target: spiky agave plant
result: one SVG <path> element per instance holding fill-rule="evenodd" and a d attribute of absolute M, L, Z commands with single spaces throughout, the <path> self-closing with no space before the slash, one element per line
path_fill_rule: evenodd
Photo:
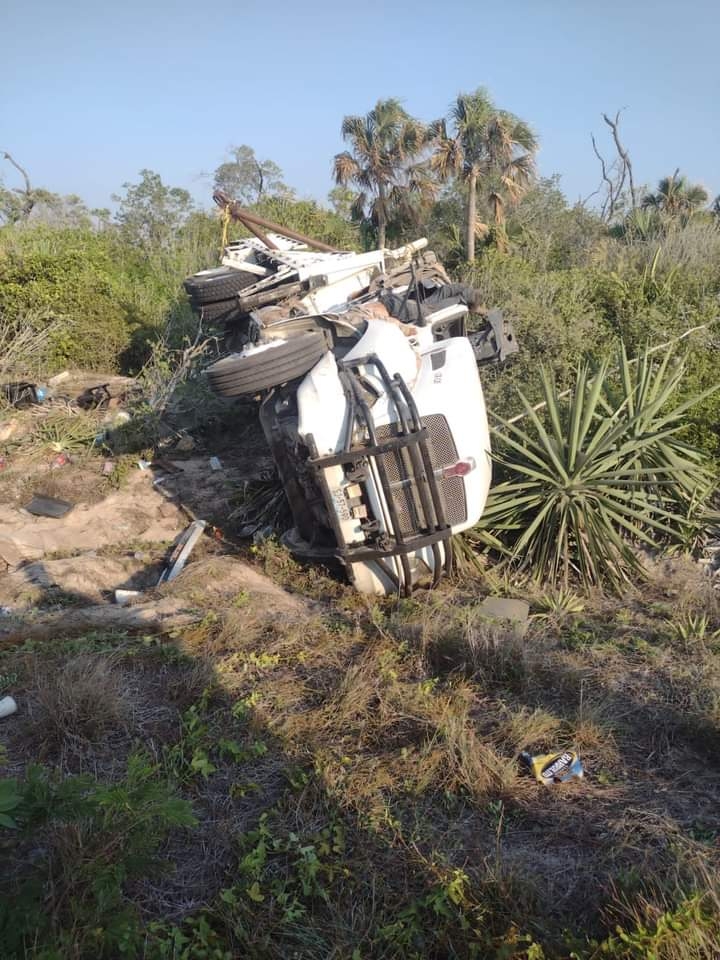
<path fill-rule="evenodd" d="M 699 491 L 708 489 L 709 472 L 701 454 L 680 439 L 684 413 L 711 392 L 672 405 L 684 374 L 684 362 L 674 362 L 672 346 L 657 361 L 648 352 L 633 362 L 621 348 L 617 375 L 612 375 L 607 360 L 593 373 L 586 362 L 579 366 L 574 389 L 561 397 L 548 371 L 541 372 L 545 407 L 541 415 L 518 390 L 525 412 L 522 424 L 494 416 L 495 458 L 502 480 L 492 491 L 481 524 L 475 531 L 479 539 L 503 551 L 510 562 L 551 586 L 578 578 L 587 586 L 606 584 L 617 590 L 643 571 L 633 546 L 641 542 L 652 548 L 687 536 L 688 513 Z"/>

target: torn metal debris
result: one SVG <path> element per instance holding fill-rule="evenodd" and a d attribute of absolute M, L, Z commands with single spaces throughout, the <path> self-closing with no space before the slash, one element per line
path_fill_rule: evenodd
<path fill-rule="evenodd" d="M 177 577 L 184 567 L 191 553 L 206 527 L 206 521 L 196 520 L 190 524 L 178 539 L 169 558 L 168 562 L 158 581 L 158 585 L 166 582 L 170 582 Z"/>

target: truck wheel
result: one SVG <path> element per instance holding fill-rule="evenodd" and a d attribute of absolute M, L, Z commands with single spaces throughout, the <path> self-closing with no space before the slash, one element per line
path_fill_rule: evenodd
<path fill-rule="evenodd" d="M 278 340 L 252 348 L 247 352 L 226 357 L 211 365 L 206 371 L 210 385 L 214 392 L 225 397 L 238 397 L 256 394 L 305 375 L 327 351 L 327 342 L 321 333 L 307 333 L 287 340 Z"/>
<path fill-rule="evenodd" d="M 202 315 L 203 320 L 207 321 L 224 322 L 241 315 L 235 299 L 207 303 L 200 303 L 192 301 L 191 305 L 195 312 Z"/>
<path fill-rule="evenodd" d="M 240 290 L 257 282 L 259 277 L 250 272 L 227 267 L 221 267 L 198 272 L 184 281 L 185 289 L 195 303 L 201 304 L 233 298 Z"/>

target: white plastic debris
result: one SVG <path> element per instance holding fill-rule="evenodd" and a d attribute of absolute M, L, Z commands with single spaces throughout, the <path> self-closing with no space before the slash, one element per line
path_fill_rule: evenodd
<path fill-rule="evenodd" d="M 9 696 L 4 696 L 0 701 L 0 719 L 7 717 L 13 714 L 17 711 L 17 704 L 13 697 Z"/>
<path fill-rule="evenodd" d="M 114 595 L 115 602 L 117 605 L 124 606 L 128 605 L 133 598 L 140 596 L 141 591 L 124 589 L 116 589 Z"/>
<path fill-rule="evenodd" d="M 212 456 L 209 460 L 209 466 L 212 471 L 219 471 L 223 469 L 222 464 L 220 460 L 217 456 Z"/>

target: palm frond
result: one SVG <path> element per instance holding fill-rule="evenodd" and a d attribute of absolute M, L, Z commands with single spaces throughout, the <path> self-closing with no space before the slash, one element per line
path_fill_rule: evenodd
<path fill-rule="evenodd" d="M 579 579 L 586 585 L 608 585 L 617 590 L 641 573 L 635 544 L 656 548 L 672 543 L 687 542 L 712 483 L 703 457 L 680 437 L 686 411 L 717 389 L 717 385 L 688 401 L 675 401 L 685 374 L 684 364 L 675 362 L 672 346 L 660 358 L 647 353 L 631 362 L 623 346 L 618 361 L 619 377 L 611 376 L 607 360 L 594 374 L 587 363 L 580 365 L 570 397 L 562 398 L 548 372 L 541 373 L 545 410 L 541 416 L 518 390 L 525 412 L 525 425 L 494 416 L 495 460 L 503 479 L 493 488 L 481 523 L 474 536 L 502 542 L 512 564 L 553 585 Z"/>
<path fill-rule="evenodd" d="M 357 177 L 360 168 L 356 160 L 348 151 L 335 155 L 333 163 L 333 174 L 336 184 L 345 186 Z"/>

